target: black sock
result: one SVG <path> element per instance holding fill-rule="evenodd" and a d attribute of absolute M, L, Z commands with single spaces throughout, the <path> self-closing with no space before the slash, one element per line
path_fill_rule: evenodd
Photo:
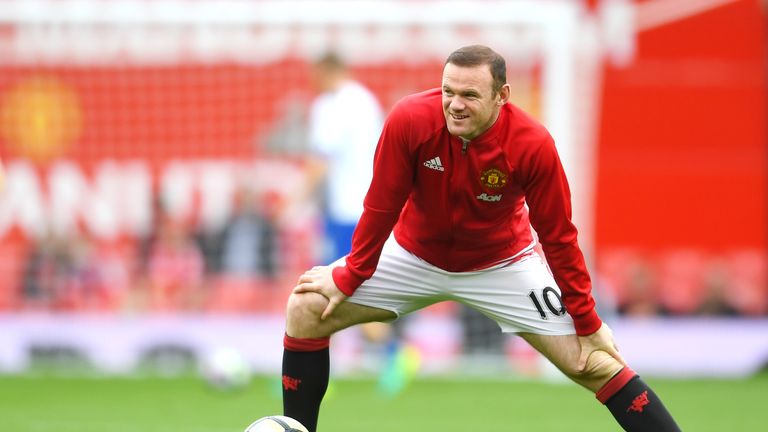
<path fill-rule="evenodd" d="M 662 402 L 649 386 L 629 368 L 624 368 L 611 379 L 597 394 L 597 398 L 606 405 L 614 417 L 624 430 L 630 432 L 679 432 L 680 429 Z"/>
<path fill-rule="evenodd" d="M 298 339 L 285 336 L 284 350 L 282 368 L 283 404 L 284 415 L 294 418 L 300 422 L 311 432 L 316 431 L 320 405 L 328 385 L 329 379 L 329 350 L 328 346 L 329 338 L 313 339 Z"/>

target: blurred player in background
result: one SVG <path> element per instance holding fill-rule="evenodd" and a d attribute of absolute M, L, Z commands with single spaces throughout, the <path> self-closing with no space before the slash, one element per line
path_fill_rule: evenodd
<path fill-rule="evenodd" d="M 319 407 L 328 383 L 330 334 L 350 326 L 371 321 L 388 321 L 442 300 L 455 300 L 472 307 L 495 320 L 504 332 L 517 333 L 575 382 L 595 393 L 598 400 L 606 405 L 619 424 L 627 431 L 675 431 L 680 430 L 656 394 L 625 362 L 617 349 L 610 329 L 598 316 L 584 259 L 577 242 L 577 231 L 572 223 L 569 187 L 552 137 L 543 126 L 509 102 L 510 86 L 506 81 L 505 59 L 485 46 L 467 46 L 452 53 L 445 62 L 441 87 L 406 97 L 393 108 L 384 125 L 374 161 L 374 175 L 350 254 L 327 267 L 314 267 L 301 276 L 288 302 L 283 364 L 283 398 L 285 414 L 301 421 L 311 432 L 316 430 Z M 535 253 L 531 226 L 536 230 L 547 261 Z"/>
<path fill-rule="evenodd" d="M 312 83 L 319 93 L 312 103 L 309 111 L 308 140 L 310 152 L 315 156 L 309 161 L 310 184 L 313 189 L 321 189 L 324 214 L 325 240 L 322 259 L 330 262 L 344 255 L 350 250 L 353 231 L 363 211 L 362 203 L 372 176 L 372 161 L 377 141 L 383 125 L 383 112 L 378 100 L 366 87 L 352 78 L 346 66 L 338 55 L 332 52 L 326 54 L 314 63 L 312 69 Z"/>
<path fill-rule="evenodd" d="M 310 190 L 319 192 L 323 209 L 324 239 L 322 246 L 322 263 L 331 262 L 348 253 L 351 247 L 353 232 L 363 211 L 363 202 L 372 177 L 372 162 L 377 142 L 383 126 L 384 116 L 380 103 L 371 91 L 353 77 L 346 64 L 336 52 L 327 52 L 312 65 L 311 75 L 314 88 L 319 92 L 310 107 L 308 123 L 308 143 L 311 156 L 308 163 Z M 361 327 L 367 341 L 384 347 L 385 366 L 380 377 L 379 389 L 393 396 L 401 391 L 409 379 L 409 372 L 401 356 L 412 351 L 402 351 L 397 333 L 399 329 L 387 324 L 372 322 Z"/>

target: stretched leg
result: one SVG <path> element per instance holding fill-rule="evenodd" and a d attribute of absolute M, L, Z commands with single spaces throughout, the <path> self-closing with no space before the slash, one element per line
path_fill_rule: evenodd
<path fill-rule="evenodd" d="M 581 372 L 577 366 L 581 348 L 577 335 L 549 336 L 521 332 L 520 336 L 551 361 L 554 365 L 575 382 L 596 393 L 597 399 L 606 406 L 623 429 L 629 432 L 680 432 L 679 428 L 659 398 L 647 384 L 633 371 L 603 351 L 595 351 L 589 357 L 585 368 Z"/>
<path fill-rule="evenodd" d="M 310 432 L 316 431 L 320 405 L 328 385 L 329 375 L 329 337 L 335 332 L 353 325 L 367 322 L 391 320 L 396 317 L 393 312 L 344 302 L 337 307 L 333 314 L 324 320 L 319 319 L 328 302 L 326 298 L 316 293 L 291 294 L 288 302 L 287 311 L 286 332 L 284 340 L 283 369 L 282 373 L 284 414 L 296 419 L 306 426 Z"/>

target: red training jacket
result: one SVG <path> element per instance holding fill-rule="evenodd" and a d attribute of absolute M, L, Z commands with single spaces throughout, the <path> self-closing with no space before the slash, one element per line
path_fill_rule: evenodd
<path fill-rule="evenodd" d="M 472 141 L 464 143 L 461 138 L 449 134 L 441 106 L 441 92 L 439 88 L 406 97 L 394 106 L 385 123 L 375 154 L 373 178 L 364 202 L 364 211 L 353 235 L 352 248 L 345 265 L 333 269 L 333 280 L 343 293 L 350 296 L 360 284 L 375 272 L 384 243 L 394 228 L 395 238 L 401 246 L 428 262 L 446 271 L 457 272 L 484 269 L 530 248 L 534 241 L 530 226 L 536 230 L 550 268 L 561 291 L 564 305 L 574 320 L 577 334 L 588 335 L 598 330 L 601 325 L 591 293 L 591 282 L 577 240 L 577 231 L 571 221 L 570 190 L 553 139 L 543 126 L 512 104 L 504 104 L 494 125 Z"/>

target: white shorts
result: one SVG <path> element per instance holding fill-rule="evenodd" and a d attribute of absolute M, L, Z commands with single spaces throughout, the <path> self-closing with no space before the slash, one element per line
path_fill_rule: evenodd
<path fill-rule="evenodd" d="M 550 335 L 575 334 L 573 322 L 562 303 L 560 291 L 542 257 L 532 252 L 515 261 L 477 271 L 461 272 L 448 272 L 428 263 L 403 248 L 390 236 L 385 245 L 376 271 L 372 277 L 363 283 L 347 301 L 358 304 L 391 311 L 401 316 L 442 301 L 455 301 L 473 308 L 496 322 L 503 332 L 515 333 L 522 332 Z M 344 265 L 343 257 L 332 265 Z"/>

